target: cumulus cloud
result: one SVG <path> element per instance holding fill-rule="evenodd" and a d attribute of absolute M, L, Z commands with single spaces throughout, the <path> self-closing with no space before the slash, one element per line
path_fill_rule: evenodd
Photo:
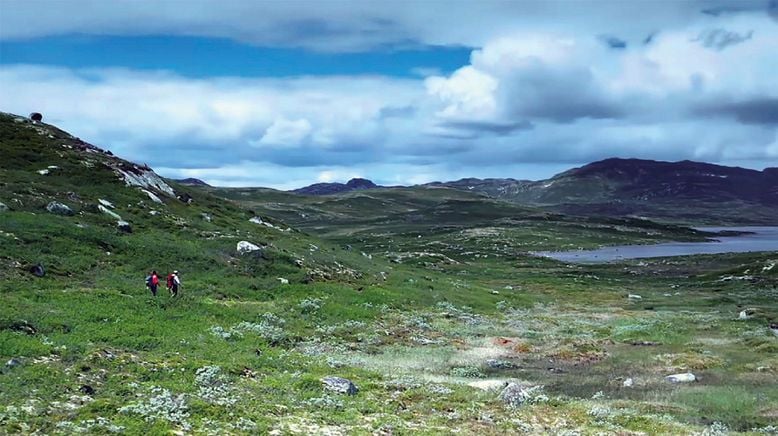
<path fill-rule="evenodd" d="M 683 25 L 653 28 L 650 44 L 632 44 L 633 31 L 601 29 L 586 33 L 552 26 L 480 34 L 484 39 L 472 53 L 469 63 L 447 75 L 427 70 L 423 76 L 402 79 L 377 76 L 294 77 L 267 79 L 223 77 L 196 80 L 167 72 L 142 72 L 118 69 L 86 70 L 17 65 L 0 67 L 0 98 L 2 109 L 18 113 L 41 112 L 50 120 L 75 134 L 133 160 L 146 162 L 172 177 L 197 177 L 217 185 L 253 185 L 292 188 L 318 181 L 344 181 L 356 174 L 389 185 L 473 176 L 546 177 L 566 167 L 613 156 L 675 160 L 684 159 L 775 165 L 778 117 L 778 87 L 773 77 L 778 61 L 772 54 L 778 45 L 778 26 L 765 12 L 723 12 L 717 16 L 697 13 Z M 430 34 L 422 30 L 390 32 L 394 37 L 415 35 L 427 42 L 458 41 L 459 29 L 438 29 Z M 340 18 L 307 32 L 352 35 Z M 411 29 L 415 19 L 402 20 L 396 17 L 365 26 Z M 711 29 L 724 29 L 740 37 L 712 35 L 710 44 L 699 38 Z M 598 35 L 616 35 L 626 45 L 615 50 Z M 537 3 L 521 3 L 530 17 L 547 8 Z M 579 9 L 578 2 L 557 3 L 567 13 Z M 347 41 L 373 42 L 386 37 L 367 31 L 368 38 Z M 609 15 L 621 10 L 616 3 L 602 2 Z M 485 9 L 492 13 L 509 3 L 487 3 Z M 195 19 L 198 11 L 182 11 L 184 19 Z M 248 7 L 241 3 L 226 6 L 227 11 Z M 299 35 L 285 42 L 308 40 L 309 35 Z M 11 27 L 6 36 L 25 29 Z M 98 29 L 113 22 L 106 17 Z M 495 17 L 494 28 L 500 28 L 501 19 Z"/>

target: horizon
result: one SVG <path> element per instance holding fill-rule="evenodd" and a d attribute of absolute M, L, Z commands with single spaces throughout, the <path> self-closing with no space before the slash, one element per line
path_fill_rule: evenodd
<path fill-rule="evenodd" d="M 542 180 L 569 169 L 612 157 L 670 161 L 688 160 L 760 170 L 778 166 L 778 86 L 772 76 L 778 65 L 778 3 L 770 0 L 661 2 L 639 1 L 626 4 L 614 1 L 447 2 L 446 14 L 441 14 L 437 2 L 359 3 L 353 1 L 223 4 L 208 0 L 190 1 L 184 14 L 176 1 L 93 4 L 83 0 L 27 2 L 11 0 L 0 3 L 0 110 L 21 114 L 41 111 L 45 121 L 134 162 L 146 163 L 169 179 L 198 178 L 214 186 L 263 187 L 286 190 L 362 177 L 381 185 L 413 185 L 466 178 L 504 178 Z"/>

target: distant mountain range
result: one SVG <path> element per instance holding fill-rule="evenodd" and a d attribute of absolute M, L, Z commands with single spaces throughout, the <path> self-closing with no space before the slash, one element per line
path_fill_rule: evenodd
<path fill-rule="evenodd" d="M 381 187 L 369 180 L 361 178 L 354 178 L 345 183 L 318 183 L 294 190 L 292 192 L 309 195 L 328 195 L 352 191 L 378 188 Z"/>
<path fill-rule="evenodd" d="M 203 181 L 199 179 L 195 178 L 187 178 L 183 179 L 174 179 L 174 181 L 179 183 L 180 184 L 190 186 L 202 186 L 209 187 L 210 185 Z"/>
<path fill-rule="evenodd" d="M 564 213 L 583 215 L 636 216 L 693 222 L 710 221 L 749 223 L 778 223 L 778 168 L 768 168 L 763 171 L 688 161 L 668 162 L 649 160 L 611 158 L 566 171 L 545 180 L 533 181 L 508 178 L 481 179 L 469 178 L 447 182 L 434 182 L 422 186 L 459 189 L 481 194 L 489 197 L 526 205 L 537 206 Z M 345 184 L 333 183 L 312 185 L 292 192 L 312 195 L 335 194 L 360 189 L 370 189 L 380 187 L 368 180 L 354 179 Z"/>

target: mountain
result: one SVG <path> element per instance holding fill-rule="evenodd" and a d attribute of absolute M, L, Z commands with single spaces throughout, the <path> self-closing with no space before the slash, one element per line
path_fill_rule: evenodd
<path fill-rule="evenodd" d="M 204 186 L 206 187 L 211 186 L 210 185 L 203 181 L 199 179 L 195 178 L 186 178 L 184 179 L 176 179 L 175 181 L 180 184 L 182 185 L 191 186 Z"/>
<path fill-rule="evenodd" d="M 437 183 L 433 185 L 464 189 L 512 202 L 543 207 L 559 212 L 585 215 L 640 216 L 696 223 L 778 223 L 778 168 L 769 168 L 761 171 L 689 161 L 667 162 L 648 160 L 611 158 L 566 171 L 546 180 L 536 181 L 519 181 L 512 179 L 465 179 L 454 182 Z"/>
<path fill-rule="evenodd" d="M 309 195 L 328 195 L 359 190 L 364 190 L 377 188 L 380 187 L 369 180 L 361 178 L 353 178 L 345 184 L 341 183 L 318 183 L 290 191 L 295 193 Z"/>

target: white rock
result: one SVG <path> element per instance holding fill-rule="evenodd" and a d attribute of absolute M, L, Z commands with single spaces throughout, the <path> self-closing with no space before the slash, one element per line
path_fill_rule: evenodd
<path fill-rule="evenodd" d="M 741 320 L 747 320 L 751 318 L 756 311 L 753 309 L 745 309 L 739 313 L 738 319 Z"/>
<path fill-rule="evenodd" d="M 41 175 L 47 175 L 49 174 L 49 170 L 47 169 L 44 169 L 36 171 Z"/>
<path fill-rule="evenodd" d="M 257 224 L 262 224 L 264 223 L 262 219 L 260 217 L 256 216 L 249 219 L 249 222 Z"/>
<path fill-rule="evenodd" d="M 255 251 L 260 250 L 261 250 L 261 247 L 247 241 L 241 241 L 237 243 L 237 250 L 239 254 L 244 254 Z"/>
<path fill-rule="evenodd" d="M 468 386 L 482 390 L 487 391 L 502 389 L 506 387 L 508 383 L 508 381 L 504 379 L 487 379 L 485 380 L 480 380 L 467 383 Z"/>
<path fill-rule="evenodd" d="M 159 204 L 163 204 L 163 201 L 156 195 L 150 191 L 145 189 L 141 189 L 152 201 Z"/>
<path fill-rule="evenodd" d="M 1 202 L 0 203 L 0 213 L 9 211 L 11 209 L 8 206 Z"/>
<path fill-rule="evenodd" d="M 634 382 L 633 378 L 628 378 L 622 383 L 623 387 L 632 387 L 634 386 Z"/>
<path fill-rule="evenodd" d="M 98 199 L 98 202 L 103 206 L 113 209 L 115 206 L 109 201 L 102 199 Z"/>
<path fill-rule="evenodd" d="M 155 210 L 151 210 L 150 212 L 149 210 L 149 214 L 153 216 L 155 216 L 159 215 L 160 212 Z"/>
<path fill-rule="evenodd" d="M 106 214 L 117 220 L 122 220 L 121 216 L 114 212 L 110 210 L 101 204 L 99 205 L 98 206 L 98 210 L 105 214 Z"/>
<path fill-rule="evenodd" d="M 628 294 L 628 299 L 635 300 L 640 300 L 643 298 L 639 295 L 633 294 Z"/>
<path fill-rule="evenodd" d="M 120 230 L 128 233 L 132 233 L 132 229 L 130 225 L 127 221 L 122 220 L 118 220 L 117 222 L 117 226 Z"/>
<path fill-rule="evenodd" d="M 74 215 L 75 213 L 71 208 L 64 204 L 54 201 L 53 201 L 48 204 L 46 208 L 48 212 L 59 215 L 63 215 L 70 216 Z"/>
<path fill-rule="evenodd" d="M 672 383 L 684 383 L 693 382 L 697 380 L 695 375 L 691 373 L 679 373 L 681 374 L 676 374 L 665 377 L 665 380 Z"/>
<path fill-rule="evenodd" d="M 164 180 L 151 170 L 143 170 L 139 169 L 137 174 L 118 169 L 116 171 L 120 174 L 128 186 L 138 186 L 142 188 L 151 189 L 161 192 L 171 197 L 175 197 L 175 192 Z"/>
<path fill-rule="evenodd" d="M 281 278 L 279 277 L 278 279 L 281 284 L 289 284 L 289 280 L 285 278 Z"/>

